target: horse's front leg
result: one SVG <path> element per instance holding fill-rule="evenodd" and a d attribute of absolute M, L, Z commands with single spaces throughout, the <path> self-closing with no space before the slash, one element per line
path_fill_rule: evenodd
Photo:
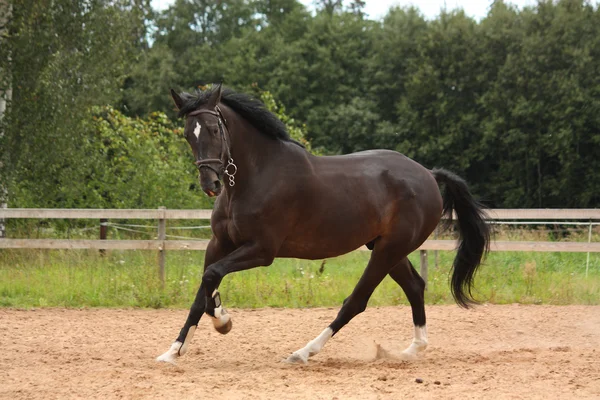
<path fill-rule="evenodd" d="M 269 266 L 273 261 L 275 252 L 266 251 L 264 246 L 253 244 L 247 244 L 242 246 L 215 262 L 209 263 L 209 252 L 207 248 L 207 257 L 205 265 L 205 270 L 200 288 L 198 291 L 187 320 L 178 338 L 167 352 L 157 358 L 157 361 L 162 361 L 174 363 L 177 358 L 185 354 L 203 312 L 212 317 L 216 329 L 222 333 L 227 333 L 231 327 L 231 321 L 228 314 L 224 312 L 217 289 L 224 276 L 230 273 L 260 266 Z"/>
<path fill-rule="evenodd" d="M 205 293 L 207 297 L 205 312 L 212 317 L 215 327 L 218 331 L 222 327 L 224 323 L 230 323 L 227 314 L 224 320 L 223 315 L 224 311 L 221 303 L 220 296 L 217 290 L 224 276 L 230 273 L 249 269 L 261 266 L 267 266 L 272 264 L 275 252 L 267 250 L 266 247 L 255 243 L 252 243 L 241 246 L 222 259 L 211 265 L 206 269 L 203 276 L 202 283 L 206 289 Z"/>
<path fill-rule="evenodd" d="M 177 358 L 184 355 L 187 351 L 190 343 L 201 317 L 205 311 L 206 307 L 206 301 L 207 295 L 203 282 L 200 286 L 190 310 L 187 319 L 176 340 L 171 346 L 169 350 L 157 358 L 157 361 L 174 363 Z M 220 243 L 214 236 L 209 243 L 205 255 L 204 270 L 206 271 L 207 267 L 221 259 L 229 252 L 227 248 Z M 231 327 L 231 323 L 229 320 L 229 330 Z M 213 320 L 216 328 L 217 323 Z"/>

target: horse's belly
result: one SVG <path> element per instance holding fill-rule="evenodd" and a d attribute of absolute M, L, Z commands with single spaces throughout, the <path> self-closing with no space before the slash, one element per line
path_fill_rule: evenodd
<path fill-rule="evenodd" d="M 294 233 L 288 236 L 280 248 L 277 257 L 286 257 L 306 259 L 321 259 L 335 257 L 355 250 L 376 238 L 378 235 L 375 226 L 366 226 L 358 223 L 342 224 L 338 223 L 334 224 L 322 225 L 313 229 L 302 230 Z"/>
<path fill-rule="evenodd" d="M 285 242 L 281 247 L 276 257 L 291 258 L 295 258 L 316 260 L 336 257 L 350 252 L 357 249 L 366 243 L 346 243 L 331 245 L 322 245 L 325 243 L 303 243 Z"/>

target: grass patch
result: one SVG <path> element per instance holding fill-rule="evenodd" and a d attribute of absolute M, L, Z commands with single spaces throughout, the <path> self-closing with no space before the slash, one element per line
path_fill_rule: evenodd
<path fill-rule="evenodd" d="M 167 252 L 166 283 L 163 290 L 158 279 L 156 253 L 149 251 L 110 251 L 103 257 L 91 250 L 0 250 L 0 306 L 28 308 L 33 307 L 162 307 L 189 308 L 199 285 L 204 257 L 203 252 Z M 589 274 L 585 276 L 586 253 L 545 253 L 495 252 L 490 254 L 475 280 L 474 296 L 480 301 L 494 303 L 559 304 L 600 304 L 600 254 L 591 254 Z M 325 262 L 291 259 L 277 259 L 273 265 L 230 275 L 225 278 L 221 286 L 221 291 L 225 304 L 230 307 L 295 307 L 340 306 L 344 298 L 349 295 L 360 277 L 370 256 L 370 252 L 354 252 Z M 433 251 L 429 257 L 429 284 L 425 297 L 428 304 L 453 304 L 448 284 L 448 276 L 455 253 L 439 251 L 438 266 L 434 266 Z M 387 277 L 374 293 L 369 305 L 386 305 L 407 304 L 404 294 L 395 282 Z M 409 257 L 419 270 L 418 252 Z"/>

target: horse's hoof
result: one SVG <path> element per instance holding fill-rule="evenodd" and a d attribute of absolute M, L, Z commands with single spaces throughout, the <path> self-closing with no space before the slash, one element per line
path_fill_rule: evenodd
<path fill-rule="evenodd" d="M 230 332 L 232 328 L 232 321 L 230 317 L 227 322 L 223 325 L 219 326 L 220 327 L 215 326 L 215 330 L 220 333 L 224 335 Z"/>
<path fill-rule="evenodd" d="M 423 352 L 427 347 L 427 342 L 423 340 L 416 340 L 411 343 L 411 345 L 401 353 L 401 360 L 411 361 L 419 359 L 419 353 Z"/>
<path fill-rule="evenodd" d="M 400 356 L 400 360 L 405 361 L 414 361 L 418 359 L 418 358 L 417 354 L 407 351 L 403 351 Z"/>
<path fill-rule="evenodd" d="M 175 365 L 176 364 L 176 360 L 179 356 L 179 351 L 182 345 L 182 343 L 176 341 L 172 344 L 170 349 L 168 351 L 161 355 L 156 358 L 157 363 L 158 362 L 165 362 L 170 363 Z"/>
<path fill-rule="evenodd" d="M 304 365 L 308 363 L 308 359 L 301 356 L 300 354 L 296 353 L 292 353 L 287 359 L 283 360 L 285 363 L 294 364 L 304 364 Z"/>

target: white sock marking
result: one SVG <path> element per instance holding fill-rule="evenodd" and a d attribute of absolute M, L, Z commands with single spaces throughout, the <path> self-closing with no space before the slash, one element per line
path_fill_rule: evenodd
<path fill-rule="evenodd" d="M 289 362 L 296 363 L 298 362 L 307 363 L 309 357 L 315 355 L 319 353 L 328 340 L 332 337 L 333 333 L 332 329 L 328 327 L 319 334 L 316 338 L 311 341 L 303 348 L 293 353 L 287 360 Z"/>
<path fill-rule="evenodd" d="M 197 139 L 198 139 L 201 131 L 201 125 L 197 122 L 196 121 L 196 126 L 193 132 Z"/>
<path fill-rule="evenodd" d="M 183 345 L 180 341 L 175 341 L 171 346 L 169 350 L 155 359 L 158 362 L 168 362 L 172 364 L 176 364 L 176 360 L 179 356 L 179 351 Z"/>
<path fill-rule="evenodd" d="M 414 338 L 410 346 L 402 352 L 403 357 L 407 359 L 415 359 L 418 353 L 426 349 L 427 345 L 428 345 L 426 324 L 423 326 L 415 326 L 414 329 L 415 333 Z"/>
<path fill-rule="evenodd" d="M 198 326 L 194 325 L 189 328 L 189 329 L 183 344 L 179 350 L 179 356 L 183 356 L 187 351 L 192 338 L 193 338 L 195 331 L 197 327 Z"/>
<path fill-rule="evenodd" d="M 197 326 L 195 325 L 190 327 L 183 343 L 176 341 L 173 343 L 168 351 L 156 358 L 156 361 L 161 362 L 168 362 L 176 365 L 176 359 L 179 357 L 184 355 L 187 351 L 192 338 L 193 338 Z"/>

